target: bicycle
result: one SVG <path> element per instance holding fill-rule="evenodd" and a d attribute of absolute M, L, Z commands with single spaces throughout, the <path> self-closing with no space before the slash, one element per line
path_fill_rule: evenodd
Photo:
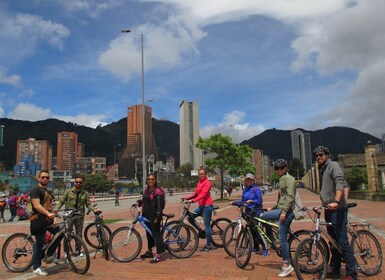
<path fill-rule="evenodd" d="M 109 246 L 110 252 L 114 259 L 120 262 L 128 262 L 134 260 L 140 253 L 142 249 L 142 239 L 140 233 L 134 228 L 138 222 L 143 227 L 145 231 L 151 234 L 151 231 L 145 223 L 149 221 L 141 213 L 141 209 L 137 203 L 134 203 L 131 208 L 130 211 L 133 217 L 132 225 L 118 228 L 112 234 L 109 241 Z M 165 223 L 162 222 L 161 226 L 162 236 L 165 231 L 166 235 L 164 239 L 164 243 L 168 252 L 173 256 L 177 258 L 187 258 L 194 254 L 198 247 L 198 242 L 199 240 L 196 231 L 191 226 L 184 224 L 178 224 L 170 226 L 167 225 L 168 219 L 173 218 L 175 214 L 163 214 L 166 219 Z"/>
<path fill-rule="evenodd" d="M 279 225 L 275 223 L 270 222 L 259 217 L 253 217 L 252 219 L 246 220 L 246 225 L 241 228 L 235 242 L 235 255 L 236 265 L 241 268 L 244 268 L 249 262 L 251 257 L 253 245 L 253 238 L 250 227 L 254 226 L 259 238 L 263 244 L 264 248 L 270 247 L 275 251 L 278 256 L 282 257 L 281 247 L 277 245 L 279 233 L 278 234 Z M 289 231 L 289 237 L 288 242 L 290 250 L 290 256 L 292 260 L 294 255 L 296 244 L 300 243 L 302 238 L 305 236 L 310 236 L 311 231 L 305 230 L 300 230 L 295 232 Z M 264 228 L 262 227 L 270 226 L 272 231 L 272 235 L 270 236 L 266 234 Z M 245 205 L 240 205 L 239 208 L 245 208 Z M 321 246 L 327 246 L 326 243 Z M 243 214 L 244 216 L 244 209 L 242 209 Z"/>
<path fill-rule="evenodd" d="M 71 219 L 80 214 L 73 209 L 70 210 L 60 211 L 55 215 L 58 217 L 63 218 L 63 222 L 59 222 L 60 230 L 44 245 L 43 250 L 46 253 L 48 249 L 53 243 L 56 240 L 63 234 L 64 236 L 63 241 L 64 245 L 63 248 L 67 259 L 72 269 L 77 273 L 84 274 L 89 270 L 90 262 L 90 256 L 86 245 L 80 237 L 73 233 L 72 228 L 69 227 Z M 2 260 L 7 269 L 13 272 L 23 272 L 28 270 L 32 265 L 32 248 L 34 241 L 30 232 L 29 234 L 23 233 L 15 233 L 7 238 L 2 248 Z M 60 258 L 60 250 L 59 248 L 57 257 Z"/>
<path fill-rule="evenodd" d="M 206 239 L 206 232 L 196 220 L 193 216 L 193 212 L 189 210 L 191 203 L 187 202 L 183 198 L 181 203 L 184 203 L 183 212 L 181 216 L 178 220 L 175 220 L 168 222 L 168 226 L 181 223 L 185 224 L 186 216 L 189 222 L 197 231 L 200 239 Z M 215 219 L 211 219 L 211 225 L 210 223 L 212 233 L 211 242 L 218 248 L 223 247 L 223 236 L 224 230 L 231 222 L 231 220 L 227 218 L 222 217 Z M 219 206 L 214 206 L 214 210 L 219 209 Z"/>
<path fill-rule="evenodd" d="M 327 232 L 323 226 L 332 226 L 332 223 L 320 222 L 321 210 L 328 208 L 325 206 L 317 206 L 309 208 L 303 208 L 303 210 L 312 210 L 315 214 L 315 218 L 312 218 L 315 228 L 312 232 L 310 238 L 301 241 L 296 251 L 294 266 L 298 279 L 302 280 L 308 277 L 313 277 L 314 274 L 318 274 L 321 280 L 326 278 L 329 258 L 330 254 L 329 247 L 320 246 L 320 242 L 325 242 L 325 237 L 330 244 L 342 254 L 342 250 L 338 244 Z M 370 276 L 378 274 L 382 266 L 382 249 L 377 239 L 369 230 L 369 224 L 359 223 L 348 223 L 348 230 L 351 239 L 351 245 L 357 265 L 358 270 L 366 276 Z M 349 203 L 348 208 L 357 206 L 357 203 Z"/>
<path fill-rule="evenodd" d="M 99 250 L 102 250 L 103 255 L 106 260 L 109 260 L 109 252 L 108 245 L 109 239 L 112 233 L 111 229 L 105 224 L 102 215 L 102 211 L 97 211 L 99 212 L 94 213 L 95 219 L 93 223 L 88 224 L 84 231 L 85 242 L 86 241 L 88 245 L 97 250 L 93 258 L 96 258 L 96 255 Z M 88 215 L 91 211 L 89 208 L 86 213 Z M 94 204 L 93 207 L 97 207 L 97 204 Z"/>

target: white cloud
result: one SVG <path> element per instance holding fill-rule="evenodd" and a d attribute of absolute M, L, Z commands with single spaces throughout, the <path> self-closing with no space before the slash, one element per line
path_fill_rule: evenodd
<path fill-rule="evenodd" d="M 86 126 L 91 127 L 96 127 L 101 124 L 102 126 L 108 124 L 103 120 L 107 117 L 105 115 L 99 114 L 92 115 L 82 114 L 71 116 L 57 115 L 52 113 L 50 109 L 44 109 L 37 106 L 33 104 L 27 103 L 20 103 L 8 114 L 8 118 L 15 119 L 23 120 L 34 121 L 44 120 L 50 118 L 54 118 L 62 120 L 68 122 L 72 122 L 77 124 Z"/>
<path fill-rule="evenodd" d="M 1 106 L 0 109 L 0 117 L 4 117 L 4 110 Z"/>
<path fill-rule="evenodd" d="M 0 65 L 0 83 L 7 84 L 14 86 L 20 86 L 22 83 L 22 79 L 19 75 L 13 74 L 8 75 L 8 71 L 5 67 L 1 67 Z"/>
<path fill-rule="evenodd" d="M 100 12 L 120 6 L 127 2 L 123 1 L 125 0 L 106 0 L 102 1 L 103 3 L 100 3 L 101 1 L 93 0 L 57 0 L 56 2 L 69 12 L 83 12 L 87 13 L 90 17 L 94 18 L 98 16 Z"/>

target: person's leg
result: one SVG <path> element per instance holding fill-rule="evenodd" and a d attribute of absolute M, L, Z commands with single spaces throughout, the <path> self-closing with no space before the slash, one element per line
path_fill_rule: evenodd
<path fill-rule="evenodd" d="M 283 222 L 280 221 L 279 226 L 279 239 L 281 246 L 282 256 L 283 260 L 283 264 L 285 264 L 289 265 L 290 263 L 290 251 L 288 243 L 288 233 L 290 229 L 290 226 L 294 218 L 294 213 L 290 210 L 286 215 L 285 221 Z"/>
<path fill-rule="evenodd" d="M 148 246 L 148 252 L 152 252 L 152 248 L 154 247 L 155 243 L 153 236 L 148 232 L 146 231 L 147 242 Z M 149 222 L 145 222 L 145 223 L 150 230 L 151 230 L 151 224 Z"/>
<path fill-rule="evenodd" d="M 64 236 L 64 234 L 61 234 L 49 247 L 47 251 L 47 257 L 51 257 L 55 252 L 60 244 L 60 243 Z M 52 234 L 55 235 L 60 229 L 60 227 L 58 226 L 54 227 L 50 227 L 46 230 L 48 231 Z M 45 234 L 44 237 L 45 239 Z"/>
<path fill-rule="evenodd" d="M 191 216 L 192 217 L 188 216 L 187 218 L 190 224 L 193 225 L 195 224 L 194 219 L 199 216 L 202 216 L 203 215 L 203 211 L 201 206 L 200 208 L 198 205 L 198 207 L 194 209 L 194 210 L 190 212 Z"/>
<path fill-rule="evenodd" d="M 212 236 L 211 225 L 211 221 L 213 209 L 213 206 L 206 206 L 205 208 L 204 206 L 203 215 L 204 223 L 206 235 L 206 245 L 207 247 L 211 247 L 211 240 Z"/>
<path fill-rule="evenodd" d="M 43 247 L 45 243 L 45 232 L 44 234 L 38 235 L 35 236 L 35 241 L 33 244 L 33 252 L 32 256 L 33 270 L 35 270 L 40 267 L 41 267 L 42 260 L 44 256 L 43 251 Z"/>
<path fill-rule="evenodd" d="M 332 255 L 330 260 L 329 269 L 329 273 L 338 275 L 340 274 L 341 262 L 341 255 L 337 249 L 335 248 L 330 244 L 330 250 Z M 335 240 L 337 241 L 336 229 L 337 221 L 337 212 L 335 211 L 325 210 L 325 221 L 329 223 L 332 223 L 333 226 L 327 226 L 327 231 L 330 236 Z"/>
<path fill-rule="evenodd" d="M 74 219 L 74 223 L 76 235 L 78 235 L 81 239 L 83 235 L 84 216 L 83 218 L 83 216 L 79 216 Z"/>
<path fill-rule="evenodd" d="M 279 220 L 280 214 L 282 210 L 277 208 L 270 211 L 265 212 L 260 215 L 260 218 L 267 221 L 275 221 Z M 269 237 L 270 239 L 272 236 L 272 231 L 271 226 L 270 226 L 266 224 L 264 225 L 265 227 L 266 233 Z"/>
<path fill-rule="evenodd" d="M 157 249 L 157 253 L 158 255 L 164 252 L 165 250 L 165 246 L 163 242 L 163 240 L 160 229 L 160 223 L 155 223 L 151 222 L 151 230 L 153 235 L 153 239 L 155 243 Z"/>

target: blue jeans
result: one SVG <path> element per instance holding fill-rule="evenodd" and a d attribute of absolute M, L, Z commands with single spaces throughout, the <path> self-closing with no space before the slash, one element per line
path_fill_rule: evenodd
<path fill-rule="evenodd" d="M 193 212 L 191 212 L 193 218 L 195 218 L 198 216 L 203 216 L 204 223 L 206 236 L 206 246 L 211 246 L 211 240 L 212 236 L 211 227 L 211 221 L 213 209 L 213 206 L 211 205 L 207 205 L 203 207 L 198 206 Z"/>
<path fill-rule="evenodd" d="M 35 235 L 35 241 L 33 244 L 33 256 L 32 254 L 33 269 L 35 270 L 40 267 L 41 267 L 41 263 L 44 256 L 43 248 L 45 244 L 46 234 L 46 233 L 38 235 Z M 49 248 L 48 247 L 47 254 L 48 256 L 52 256 L 55 252 L 61 241 L 63 237 L 63 234 L 53 242 Z M 55 227 L 47 229 L 50 233 L 54 234 L 58 232 L 60 228 L 61 227 Z"/>
<path fill-rule="evenodd" d="M 282 253 L 283 263 L 288 263 L 289 265 L 291 261 L 290 258 L 290 250 L 288 242 L 288 233 L 290 229 L 290 226 L 294 218 L 294 214 L 291 209 L 287 214 L 286 212 L 286 218 L 284 222 L 280 222 L 280 216 L 282 209 L 277 208 L 267 212 L 261 214 L 261 218 L 265 220 L 274 221 L 279 221 L 279 240 L 281 245 L 281 249 Z"/>
<path fill-rule="evenodd" d="M 326 222 L 331 222 L 334 226 L 328 226 L 327 230 L 331 237 L 340 245 L 346 265 L 346 274 L 354 278 L 352 279 L 357 279 L 357 275 L 356 264 L 353 251 L 349 244 L 347 227 L 348 217 L 348 208 L 340 208 L 335 211 L 325 210 L 325 218 Z M 339 271 L 341 266 L 341 255 L 337 249 L 331 248 L 332 255 L 330 265 L 335 271 Z"/>

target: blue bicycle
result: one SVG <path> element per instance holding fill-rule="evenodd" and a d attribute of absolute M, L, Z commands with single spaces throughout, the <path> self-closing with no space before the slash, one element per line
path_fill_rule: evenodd
<path fill-rule="evenodd" d="M 109 241 L 109 250 L 114 259 L 120 262 L 128 262 L 133 260 L 138 257 L 142 249 L 142 238 L 138 231 L 134 228 L 138 222 L 146 231 L 152 235 L 151 231 L 145 223 L 149 221 L 141 214 L 141 209 L 138 204 L 133 204 L 130 210 L 133 217 L 133 221 L 131 225 L 118 228 L 112 234 Z M 162 214 L 167 220 L 161 225 L 162 236 L 166 236 L 163 241 L 166 246 L 166 250 L 173 256 L 177 258 L 187 258 L 194 254 L 198 247 L 199 239 L 195 230 L 191 226 L 184 224 L 177 224 L 169 226 L 167 225 L 168 219 L 173 218 L 175 214 Z"/>

